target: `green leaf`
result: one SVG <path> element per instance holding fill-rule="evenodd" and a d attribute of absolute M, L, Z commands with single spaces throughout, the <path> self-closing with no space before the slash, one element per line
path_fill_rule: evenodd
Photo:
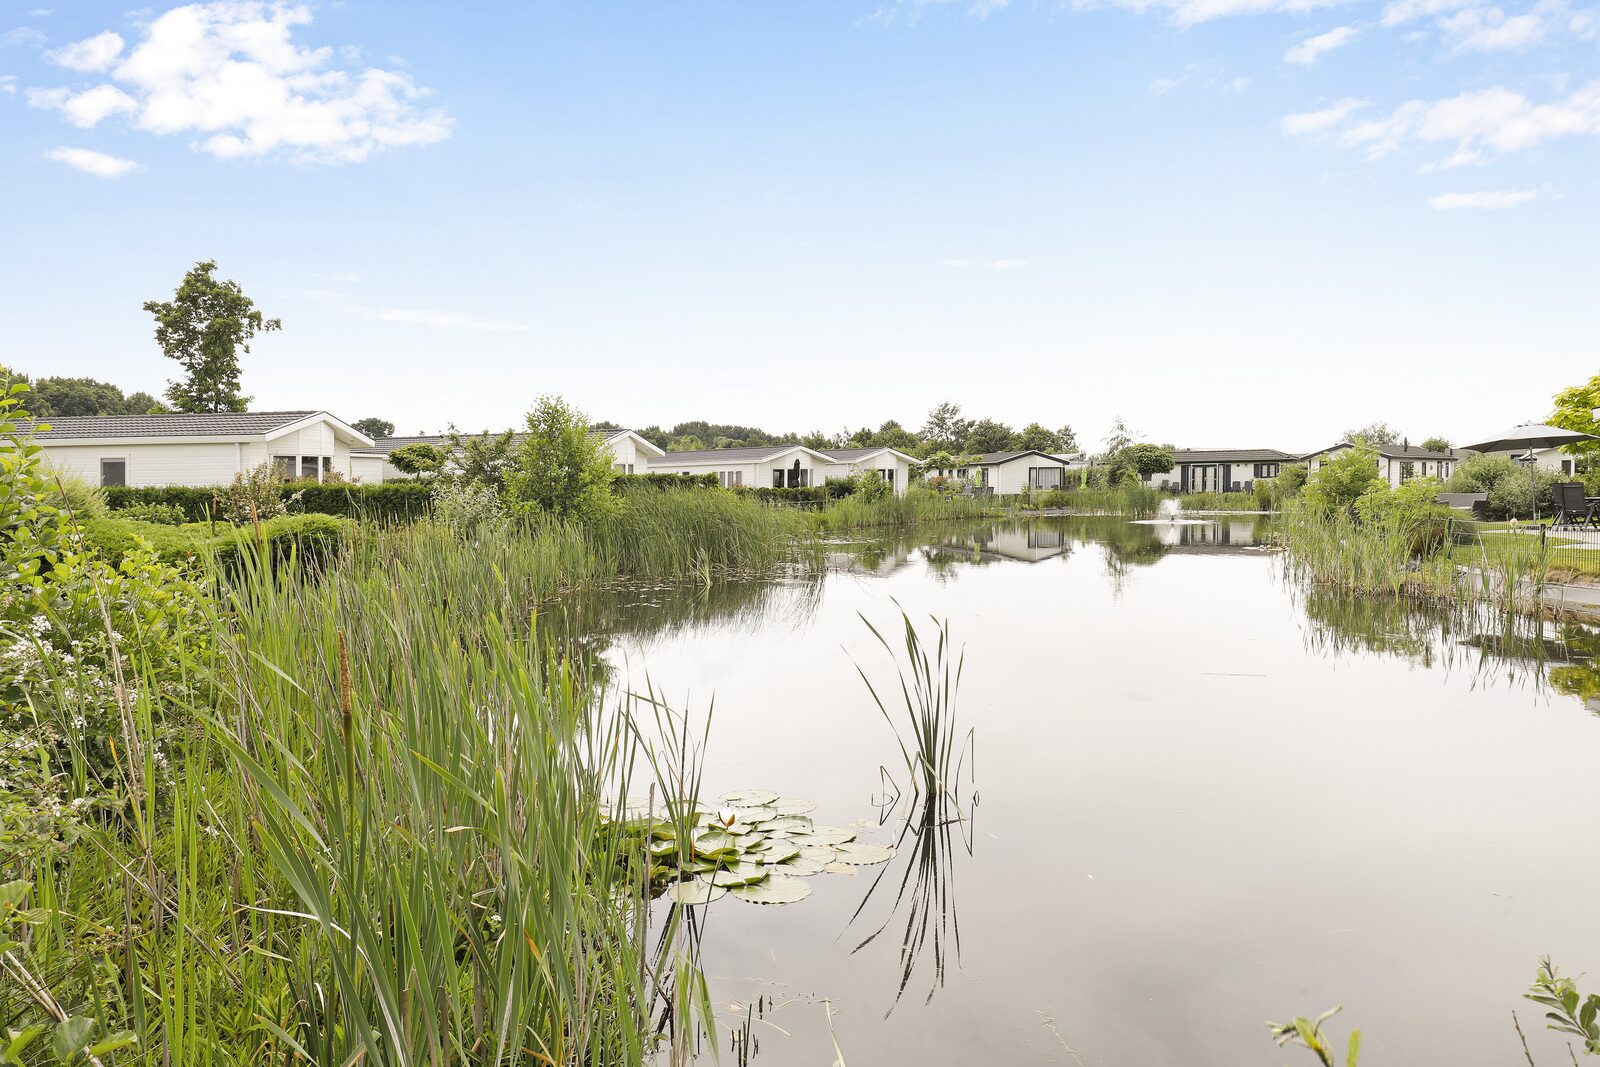
<path fill-rule="evenodd" d="M 709 879 L 713 885 L 731 888 L 737 886 L 758 882 L 768 877 L 766 869 L 762 865 L 754 863 L 739 863 L 725 870 L 714 872 Z"/>
<path fill-rule="evenodd" d="M 777 793 L 768 790 L 752 789 L 746 789 L 730 792 L 722 795 L 720 800 L 731 807 L 757 807 L 771 804 L 779 798 Z"/>
<path fill-rule="evenodd" d="M 57 1024 L 52 1040 L 52 1050 L 60 1063 L 67 1063 L 73 1060 L 87 1044 L 96 1026 L 96 1020 L 86 1016 L 69 1017 Z"/>
<path fill-rule="evenodd" d="M 727 894 L 727 889 L 697 879 L 693 881 L 679 882 L 668 888 L 665 895 L 676 903 L 683 905 L 700 905 L 709 904 Z"/>
<path fill-rule="evenodd" d="M 49 1028 L 43 1024 L 35 1024 L 18 1031 L 6 1031 L 7 1040 L 4 1049 L 0 1051 L 0 1063 L 13 1067 L 23 1067 L 22 1053 Z"/>
<path fill-rule="evenodd" d="M 1352 1030 L 1348 1044 L 1346 1067 L 1358 1067 L 1358 1063 L 1361 1044 L 1361 1030 Z"/>
<path fill-rule="evenodd" d="M 895 850 L 891 846 L 857 843 L 847 843 L 835 846 L 837 862 L 853 865 L 870 865 L 885 862 L 895 856 Z"/>
<path fill-rule="evenodd" d="M 816 804 L 808 800 L 785 797 L 781 797 L 771 803 L 770 808 L 779 815 L 787 816 L 792 815 L 803 815 L 815 809 Z"/>
<path fill-rule="evenodd" d="M 9 911 L 19 908 L 32 888 L 31 882 L 24 880 L 17 880 L 0 885 L 0 912 Z"/>
<path fill-rule="evenodd" d="M 97 1057 L 126 1048 L 136 1046 L 138 1042 L 137 1034 L 128 1030 L 122 1030 L 113 1033 L 90 1047 L 89 1052 Z"/>

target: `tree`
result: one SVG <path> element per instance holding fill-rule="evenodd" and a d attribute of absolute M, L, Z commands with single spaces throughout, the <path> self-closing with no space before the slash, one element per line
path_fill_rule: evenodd
<path fill-rule="evenodd" d="M 1154 444 L 1134 444 L 1123 449 L 1113 460 L 1113 464 L 1122 467 L 1141 479 L 1151 475 L 1170 472 L 1174 465 L 1173 456 L 1166 450 Z"/>
<path fill-rule="evenodd" d="M 559 397 L 542 396 L 526 417 L 526 432 L 513 449 L 505 480 L 505 491 L 514 510 L 545 512 L 558 518 L 585 521 L 613 511 L 619 504 L 611 489 L 616 473 L 612 455 L 603 442 L 590 435 L 586 419 Z"/>
<path fill-rule="evenodd" d="M 704 451 L 706 446 L 699 437 L 692 435 L 677 435 L 669 438 L 664 447 L 669 452 Z"/>
<path fill-rule="evenodd" d="M 1007 451 L 1015 448 L 1014 440 L 1016 435 L 1011 428 L 995 420 L 989 419 L 980 419 L 970 424 L 963 446 L 967 452 L 977 454 Z"/>
<path fill-rule="evenodd" d="M 1126 425 L 1122 416 L 1118 415 L 1115 419 L 1111 428 L 1104 440 L 1104 454 L 1109 460 L 1134 443 L 1133 434 Z"/>
<path fill-rule="evenodd" d="M 1070 453 L 1077 452 L 1079 448 L 1075 432 L 1070 425 L 1064 425 L 1057 432 L 1059 450 L 1063 453 Z"/>
<path fill-rule="evenodd" d="M 394 449 L 388 456 L 388 462 L 403 473 L 414 475 L 425 475 L 436 474 L 442 469 L 448 458 L 443 450 L 430 443 L 420 442 Z"/>
<path fill-rule="evenodd" d="M 1433 436 L 1422 441 L 1420 447 L 1426 450 L 1445 452 L 1451 451 L 1452 445 L 1450 440 L 1441 436 Z"/>
<path fill-rule="evenodd" d="M 364 435 L 373 439 L 393 437 L 395 433 L 395 424 L 388 420 L 375 417 L 368 417 L 353 422 L 352 427 Z"/>
<path fill-rule="evenodd" d="M 146 301 L 142 307 L 156 319 L 155 339 L 167 357 L 177 361 L 185 372 L 184 380 L 170 382 L 166 395 L 176 409 L 185 412 L 245 411 L 250 398 L 241 394 L 238 351 L 250 352 L 250 341 L 258 334 L 282 329 L 280 319 L 266 319 L 235 281 L 217 281 L 215 261 L 201 261 L 184 276 L 172 301 Z"/>
<path fill-rule="evenodd" d="M 1401 441 L 1401 433 L 1380 419 L 1361 429 L 1347 430 L 1341 440 L 1354 444 L 1365 444 L 1375 448 L 1394 445 Z"/>
<path fill-rule="evenodd" d="M 147 414 L 154 410 L 167 409 L 148 393 L 138 392 L 125 396 L 119 386 L 92 378 L 53 376 L 39 379 L 33 383 L 29 398 L 29 407 L 38 418 L 61 417 Z"/>
<path fill-rule="evenodd" d="M 1020 450 L 1032 449 L 1048 453 L 1057 453 L 1063 451 L 1059 435 L 1054 431 L 1048 429 L 1036 422 L 1029 424 L 1015 436 L 1014 446 Z"/>
<path fill-rule="evenodd" d="M 496 434 L 485 431 L 476 435 L 463 435 L 452 425 L 447 436 L 448 453 L 452 457 L 457 479 L 468 484 L 485 485 L 499 491 L 503 488 L 506 472 L 511 462 L 511 452 L 514 438 L 511 430 Z"/>
<path fill-rule="evenodd" d="M 1360 497 L 1375 486 L 1383 484 L 1384 480 L 1378 468 L 1378 455 L 1375 448 L 1365 443 L 1358 443 L 1331 459 L 1325 459 L 1309 477 L 1301 495 L 1308 505 L 1319 510 L 1330 512 L 1348 509 Z"/>
<path fill-rule="evenodd" d="M 917 435 L 906 429 L 896 420 L 890 419 L 883 422 L 868 442 L 868 447 L 886 447 L 909 453 L 921 447 L 922 442 Z"/>
<path fill-rule="evenodd" d="M 1555 409 L 1548 421 L 1550 425 L 1600 436 L 1600 420 L 1595 417 L 1596 409 L 1600 409 L 1600 375 L 1596 375 L 1583 384 L 1563 390 L 1554 396 Z M 1600 442 L 1582 442 L 1564 447 L 1570 453 L 1583 457 L 1591 463 L 1600 453 Z"/>
<path fill-rule="evenodd" d="M 963 448 L 968 434 L 969 423 L 960 417 L 961 405 L 951 402 L 942 402 L 931 409 L 921 433 L 922 440 L 934 451 L 957 451 Z"/>

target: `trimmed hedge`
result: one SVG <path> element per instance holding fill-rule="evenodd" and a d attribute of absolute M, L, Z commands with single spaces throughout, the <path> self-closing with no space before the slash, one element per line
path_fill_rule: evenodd
<path fill-rule="evenodd" d="M 819 486 L 788 488 L 756 487 L 741 487 L 736 491 L 763 501 L 779 503 L 810 504 L 822 504 L 829 500 L 841 499 L 849 496 L 856 490 L 853 482 L 835 480 Z"/>
<path fill-rule="evenodd" d="M 422 517 L 433 488 L 432 483 L 423 481 L 399 481 L 373 485 L 306 482 L 286 483 L 283 488 L 284 497 L 301 492 L 300 510 L 306 513 L 387 520 L 408 520 Z M 155 487 L 123 487 L 106 488 L 108 505 L 114 510 L 140 505 L 156 504 L 180 507 L 189 522 L 207 522 L 213 510 L 215 488 L 177 486 Z"/>
<path fill-rule="evenodd" d="M 686 488 L 717 488 L 721 486 L 717 474 L 689 475 L 678 473 L 619 474 L 613 482 L 613 488 L 619 492 L 638 487 L 664 490 Z"/>
<path fill-rule="evenodd" d="M 135 547 L 137 537 L 148 541 L 161 559 L 170 563 L 210 550 L 223 565 L 235 563 L 241 550 L 252 543 L 255 535 L 252 527 L 204 523 L 170 526 L 113 517 L 88 521 L 82 525 L 86 546 L 114 565 L 120 564 L 125 555 Z M 261 536 L 274 562 L 283 562 L 292 556 L 320 563 L 332 558 L 351 534 L 354 524 L 350 519 L 328 515 L 312 514 L 281 516 L 261 524 Z"/>

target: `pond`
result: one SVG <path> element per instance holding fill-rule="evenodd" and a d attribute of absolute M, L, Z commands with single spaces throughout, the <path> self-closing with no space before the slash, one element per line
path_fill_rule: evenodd
<path fill-rule="evenodd" d="M 582 607 L 577 620 L 620 677 L 712 722 L 703 770 L 710 794 L 754 786 L 817 802 L 816 821 L 861 828 L 862 840 L 894 843 L 909 805 L 882 811 L 884 768 L 905 783 L 899 746 L 856 671 L 893 686 L 896 666 L 861 621 L 897 628 L 900 610 L 946 621 L 966 656 L 957 716 L 974 734 L 973 784 L 959 787 L 967 819 L 936 834 L 908 837 L 890 865 L 814 876 L 808 900 L 773 908 L 724 899 L 702 910 L 702 953 L 729 1063 L 803 1064 L 844 1063 L 1279 1065 L 1313 1060 L 1304 1050 L 1274 1048 L 1262 1024 L 1344 1005 L 1332 1031 L 1364 1030 L 1364 1063 L 1521 1063 L 1513 1007 L 1541 1063 L 1567 1062 L 1564 1048 L 1521 995 L 1544 952 L 1573 972 L 1600 972 L 1600 840 L 1588 821 L 1600 808 L 1600 691 L 1590 630 L 1412 611 L 1391 601 L 1353 601 L 1295 588 L 1262 540 L 1262 521 L 1246 518 L 1175 527 L 1100 519 L 981 524 L 836 547 L 824 578 L 699 590 L 640 589 Z M 758 1002 L 751 1040 L 730 1053 L 728 1031 Z"/>

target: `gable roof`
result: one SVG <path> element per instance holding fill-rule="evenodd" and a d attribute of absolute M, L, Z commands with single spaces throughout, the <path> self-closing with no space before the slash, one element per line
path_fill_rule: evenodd
<path fill-rule="evenodd" d="M 691 465 L 723 462 L 739 464 L 765 461 L 796 450 L 804 451 L 827 462 L 832 462 L 831 455 L 798 443 L 787 443 L 773 445 L 667 452 L 661 456 L 652 456 L 649 461 L 652 466 L 669 466 L 686 463 Z"/>
<path fill-rule="evenodd" d="M 452 435 L 446 434 L 428 435 L 400 435 L 376 439 L 370 448 L 351 449 L 353 454 L 368 456 L 385 456 L 397 449 L 416 444 L 429 444 L 442 448 L 446 447 Z M 645 449 L 660 453 L 660 449 L 651 442 L 629 429 L 588 431 L 590 437 L 601 439 L 608 443 L 618 437 L 626 435 L 635 436 Z M 463 439 L 485 437 L 496 438 L 507 431 L 462 432 L 456 435 Z M 512 443 L 519 442 L 526 435 L 522 433 L 512 433 Z"/>
<path fill-rule="evenodd" d="M 1297 460 L 1299 456 L 1274 449 L 1183 449 L 1170 452 L 1175 464 L 1188 463 L 1226 463 L 1291 462 Z"/>
<path fill-rule="evenodd" d="M 1454 460 L 1463 458 L 1461 451 L 1453 449 L 1444 451 L 1432 450 L 1406 444 L 1393 445 L 1372 446 L 1379 456 L 1392 459 L 1415 460 Z M 1335 444 L 1301 458 L 1308 459 L 1318 456 L 1322 456 L 1334 451 L 1354 447 L 1350 441 Z"/>
<path fill-rule="evenodd" d="M 988 466 L 1004 464 L 1026 456 L 1036 456 L 1054 463 L 1065 465 L 1069 462 L 1058 456 L 1033 449 L 1026 450 L 984 453 L 969 461 L 963 462 L 958 462 L 957 466 Z"/>
<path fill-rule="evenodd" d="M 915 458 L 897 449 L 887 446 L 879 446 L 864 448 L 832 449 L 825 450 L 825 454 L 838 461 L 845 462 L 852 462 L 883 453 L 890 453 L 913 463 L 918 462 Z"/>
<path fill-rule="evenodd" d="M 300 423 L 320 417 L 333 423 L 341 435 L 359 445 L 371 440 L 325 411 L 299 410 L 268 412 L 168 413 L 144 415 L 85 416 L 22 420 L 21 427 L 24 432 L 32 431 L 41 442 L 108 440 L 219 438 L 230 440 L 253 437 L 269 438 Z"/>

